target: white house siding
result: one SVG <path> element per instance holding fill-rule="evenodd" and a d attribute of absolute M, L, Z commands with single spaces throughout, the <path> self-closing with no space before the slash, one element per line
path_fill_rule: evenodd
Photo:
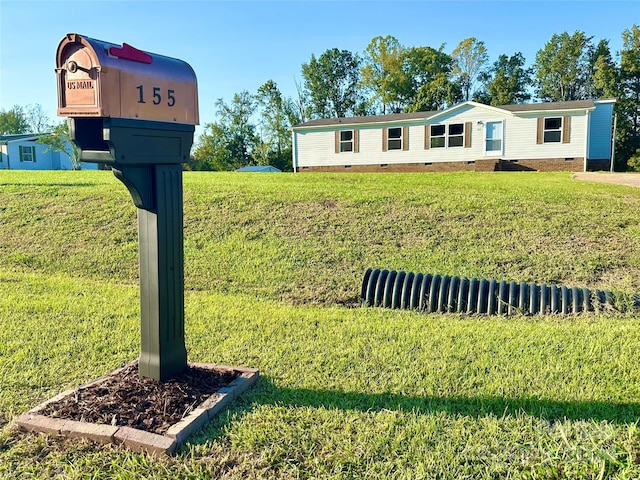
<path fill-rule="evenodd" d="M 399 123 L 362 126 L 350 125 L 343 127 L 328 127 L 324 129 L 294 131 L 298 167 L 336 166 L 415 163 L 469 162 L 485 158 L 485 121 L 501 121 L 506 117 L 495 110 L 466 107 L 429 121 L 424 120 L 419 124 L 408 125 L 408 133 L 409 149 L 383 151 L 383 130 L 392 127 L 401 127 L 405 125 Z M 471 124 L 471 143 L 469 147 L 461 147 L 425 148 L 425 126 L 435 124 L 443 124 L 447 125 L 454 123 Z M 359 153 L 347 152 L 335 153 L 335 129 L 342 130 L 358 129 L 359 145 Z M 534 126 L 534 144 L 535 142 L 535 124 Z"/>
<path fill-rule="evenodd" d="M 447 114 L 439 115 L 434 118 L 428 119 L 424 124 L 431 125 L 436 125 L 441 124 L 445 125 L 462 123 L 471 128 L 470 142 L 470 146 L 466 147 L 462 146 L 424 149 L 424 136 L 425 126 L 422 127 L 422 143 L 420 146 L 422 150 L 421 155 L 422 161 L 435 163 L 442 162 L 470 162 L 485 158 L 485 128 L 486 122 L 501 121 L 505 120 L 505 112 L 497 112 L 493 109 L 478 107 L 465 106 Z M 495 153 L 492 157 L 496 157 Z"/>
<path fill-rule="evenodd" d="M 408 163 L 420 161 L 420 152 L 414 149 L 414 145 L 416 141 L 424 142 L 424 127 L 414 126 L 409 126 L 409 151 L 395 150 L 383 152 L 383 128 L 389 128 L 381 125 L 371 126 L 362 126 L 355 125 L 346 127 L 298 131 L 294 133 L 296 150 L 299 168 L 323 166 L 342 166 L 399 163 Z M 345 152 L 335 153 L 335 130 L 358 130 L 358 152 Z M 393 127 L 404 125 L 389 125 Z"/>
<path fill-rule="evenodd" d="M 583 158 L 585 154 L 586 131 L 585 112 L 560 112 L 541 114 L 520 115 L 507 119 L 505 129 L 505 149 L 503 159 L 538 159 L 561 158 Z M 558 142 L 537 144 L 537 122 L 540 117 L 544 118 L 557 117 L 570 117 L 569 143 Z"/>

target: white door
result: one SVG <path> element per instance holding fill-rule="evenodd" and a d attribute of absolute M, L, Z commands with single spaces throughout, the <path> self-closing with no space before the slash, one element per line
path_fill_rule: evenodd
<path fill-rule="evenodd" d="M 498 121 L 496 122 L 487 122 L 485 130 L 485 155 L 500 155 L 503 151 L 503 121 Z"/>

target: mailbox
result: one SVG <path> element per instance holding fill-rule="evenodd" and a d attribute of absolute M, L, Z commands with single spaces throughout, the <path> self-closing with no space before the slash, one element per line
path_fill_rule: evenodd
<path fill-rule="evenodd" d="M 121 46 L 75 34 L 67 34 L 58 47 L 56 57 L 56 67 L 58 91 L 58 115 L 72 117 L 103 117 L 147 120 L 194 125 L 199 124 L 197 83 L 194 71 L 186 62 L 173 58 L 141 51 L 125 43 Z"/>
<path fill-rule="evenodd" d="M 180 60 L 141 51 L 126 44 L 120 46 L 75 34 L 67 34 L 58 45 L 56 56 L 56 72 L 58 91 L 58 115 L 68 117 L 70 139 L 79 147 L 81 161 L 110 164 L 115 175 L 128 189 L 138 210 L 139 252 L 140 256 L 141 348 L 139 375 L 163 381 L 186 369 L 187 356 L 184 338 L 184 291 L 182 163 L 188 160 L 198 116 L 196 75 L 188 64 Z"/>
<path fill-rule="evenodd" d="M 70 32 L 58 45 L 56 56 L 56 69 L 58 93 L 58 116 L 68 116 L 70 137 L 79 148 L 79 161 L 105 163 L 113 166 L 134 165 L 178 164 L 188 161 L 195 127 L 199 123 L 196 75 L 192 68 L 184 61 L 139 50 L 125 43 L 120 46 Z"/>

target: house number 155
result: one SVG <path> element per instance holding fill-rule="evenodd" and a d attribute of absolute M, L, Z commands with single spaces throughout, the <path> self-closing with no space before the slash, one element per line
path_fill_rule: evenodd
<path fill-rule="evenodd" d="M 162 89 L 159 87 L 153 87 L 152 103 L 155 105 L 161 104 L 163 100 L 162 95 Z M 167 89 L 167 106 L 172 107 L 175 105 L 175 98 L 174 96 L 175 90 L 171 89 Z M 145 98 L 145 94 L 143 85 L 137 86 L 139 96 L 138 103 L 146 104 Z"/>

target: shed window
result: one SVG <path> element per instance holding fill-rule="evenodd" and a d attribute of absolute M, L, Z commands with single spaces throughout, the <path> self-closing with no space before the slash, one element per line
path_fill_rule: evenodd
<path fill-rule="evenodd" d="M 35 162 L 35 147 L 33 146 L 19 146 L 19 151 L 20 161 L 23 162 Z"/>
<path fill-rule="evenodd" d="M 402 128 L 398 127 L 388 128 L 388 150 L 402 150 Z"/>
<path fill-rule="evenodd" d="M 557 143 L 561 142 L 562 134 L 562 117 L 553 117 L 549 118 L 544 118 L 544 126 L 543 139 L 544 143 Z"/>
<path fill-rule="evenodd" d="M 351 130 L 340 131 L 340 152 L 353 152 L 353 131 Z"/>

